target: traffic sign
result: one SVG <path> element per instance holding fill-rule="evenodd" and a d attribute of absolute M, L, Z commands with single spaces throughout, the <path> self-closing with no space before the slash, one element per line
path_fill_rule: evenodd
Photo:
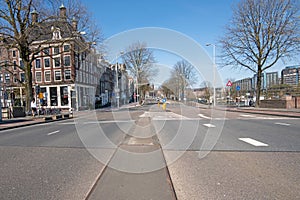
<path fill-rule="evenodd" d="M 232 85 L 232 83 L 229 79 L 226 85 L 226 86 L 231 87 Z"/>
<path fill-rule="evenodd" d="M 239 90 L 241 89 L 239 85 L 237 85 L 236 88 L 237 91 L 241 91 Z"/>

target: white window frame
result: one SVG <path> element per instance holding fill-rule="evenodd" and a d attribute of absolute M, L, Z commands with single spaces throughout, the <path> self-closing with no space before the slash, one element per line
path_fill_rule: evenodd
<path fill-rule="evenodd" d="M 40 71 L 36 71 L 35 74 L 35 79 L 37 83 L 41 83 L 42 81 L 42 72 Z M 38 82 L 37 77 L 37 73 L 40 73 L 40 80 Z"/>
<path fill-rule="evenodd" d="M 61 57 L 59 56 L 55 57 L 53 57 L 53 67 L 56 68 L 60 68 L 61 66 Z M 60 65 L 58 66 L 55 65 L 55 59 L 59 58 L 57 59 L 59 59 Z"/>
<path fill-rule="evenodd" d="M 50 57 L 45 57 L 44 59 L 43 57 L 43 62 L 44 66 L 43 64 L 44 68 L 49 69 L 51 66 L 51 61 Z M 45 62 L 46 64 L 45 60 L 48 59 L 49 61 L 49 67 L 46 67 Z"/>
<path fill-rule="evenodd" d="M 26 81 L 25 72 L 21 72 L 19 75 L 21 76 L 19 77 L 21 82 L 22 82 L 22 83 Z M 24 80 L 22 80 L 22 73 L 24 76 Z"/>
<path fill-rule="evenodd" d="M 37 69 L 41 69 L 42 65 L 41 60 L 42 59 L 39 58 L 35 59 L 35 68 Z M 37 62 L 39 59 L 39 67 L 37 67 Z"/>
<path fill-rule="evenodd" d="M 72 70 L 68 69 L 66 70 L 65 69 L 64 78 L 66 80 L 71 80 L 72 79 L 71 72 L 71 71 Z M 70 78 L 68 79 L 66 77 L 66 71 L 68 71 L 70 72 Z"/>
<path fill-rule="evenodd" d="M 65 55 L 63 58 L 63 65 L 66 67 L 70 67 L 71 65 L 71 56 L 69 55 Z M 69 57 L 69 65 L 65 65 L 65 58 L 68 57 Z"/>
<path fill-rule="evenodd" d="M 71 48 L 70 44 L 64 44 L 63 47 L 63 52 L 70 52 Z M 65 50 L 65 46 L 68 46 L 68 50 Z"/>
<path fill-rule="evenodd" d="M 50 48 L 48 47 L 46 47 L 42 50 L 43 54 L 44 55 L 49 56 L 50 54 Z"/>
<path fill-rule="evenodd" d="M 53 46 L 53 54 L 51 55 L 59 55 L 61 52 L 61 50 L 59 46 L 55 46 L 54 48 Z M 55 49 L 58 49 L 58 53 L 55 52 Z"/>
<path fill-rule="evenodd" d="M 16 50 L 12 50 L 12 57 L 15 58 L 17 57 L 17 51 Z"/>
<path fill-rule="evenodd" d="M 46 70 L 48 71 L 44 71 L 44 81 L 47 82 L 51 82 L 51 74 L 51 70 Z M 47 75 L 46 77 L 46 73 L 49 72 L 50 74 L 50 80 L 48 80 L 50 81 L 46 80 Z"/>
<path fill-rule="evenodd" d="M 11 83 L 11 77 L 9 73 L 5 73 L 5 77 L 4 75 L 5 79 L 4 78 L 5 82 L 6 83 Z M 7 82 L 8 81 L 10 82 Z"/>
<path fill-rule="evenodd" d="M 59 82 L 63 80 L 62 79 L 61 70 L 54 70 L 54 80 L 55 82 Z M 60 80 L 56 80 L 56 72 L 59 72 L 60 74 Z"/>

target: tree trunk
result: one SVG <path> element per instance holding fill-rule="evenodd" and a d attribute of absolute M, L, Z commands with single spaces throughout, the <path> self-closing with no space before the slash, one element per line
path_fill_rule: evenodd
<path fill-rule="evenodd" d="M 25 107 L 27 112 L 29 112 L 31 109 L 31 104 L 30 104 L 33 97 L 32 82 L 32 81 L 31 64 L 27 61 L 24 60 L 24 65 L 26 70 L 25 71 L 25 77 L 26 85 L 25 83 L 26 97 L 26 107 Z"/>
<path fill-rule="evenodd" d="M 261 87 L 261 79 L 262 71 L 260 67 L 259 67 L 257 75 L 257 79 L 256 92 L 256 103 L 255 107 L 259 108 L 260 107 L 260 103 Z"/>

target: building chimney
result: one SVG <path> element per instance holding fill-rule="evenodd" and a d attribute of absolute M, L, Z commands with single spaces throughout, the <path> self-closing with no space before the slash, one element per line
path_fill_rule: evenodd
<path fill-rule="evenodd" d="M 38 12 L 35 10 L 34 9 L 31 13 L 32 24 L 39 22 L 38 21 Z"/>
<path fill-rule="evenodd" d="M 75 17 L 74 17 L 72 21 L 72 26 L 74 31 L 77 31 L 78 27 L 78 22 Z"/>
<path fill-rule="evenodd" d="M 62 19 L 66 19 L 66 7 L 62 4 L 59 9 L 60 9 L 60 18 Z"/>

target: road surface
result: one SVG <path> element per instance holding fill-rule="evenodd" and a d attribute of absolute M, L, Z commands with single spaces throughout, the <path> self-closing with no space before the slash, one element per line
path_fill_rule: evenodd
<path fill-rule="evenodd" d="M 181 104 L 170 104 L 165 112 L 156 105 L 150 105 L 111 112 L 93 111 L 82 113 L 75 119 L 54 122 L 26 127 L 0 131 L 0 199 L 184 199 L 300 199 L 300 131 L 300 119 L 265 115 L 261 115 L 238 112 L 226 112 L 216 110 L 188 107 Z"/>

